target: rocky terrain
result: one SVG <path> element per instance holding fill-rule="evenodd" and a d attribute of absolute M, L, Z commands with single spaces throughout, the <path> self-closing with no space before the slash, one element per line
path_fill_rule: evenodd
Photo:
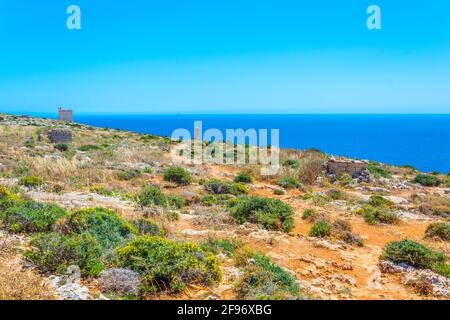
<path fill-rule="evenodd" d="M 0 299 L 383 299 L 450 299 L 450 268 L 448 264 L 450 232 L 450 176 L 437 173 L 421 173 L 407 165 L 401 167 L 334 157 L 315 150 L 280 150 L 282 168 L 273 176 L 261 176 L 259 165 L 241 165 L 191 164 L 189 153 L 178 154 L 185 164 L 175 166 L 170 151 L 181 143 L 161 137 L 48 120 L 0 114 Z"/>

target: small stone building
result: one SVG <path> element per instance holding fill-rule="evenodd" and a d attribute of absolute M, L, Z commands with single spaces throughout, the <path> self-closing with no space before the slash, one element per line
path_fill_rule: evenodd
<path fill-rule="evenodd" d="M 368 163 L 360 161 L 352 160 L 354 161 L 344 160 L 329 160 L 327 164 L 327 172 L 330 177 L 338 179 L 345 174 L 350 175 L 353 179 L 357 179 L 360 182 L 370 182 L 371 178 L 368 169 Z"/>
<path fill-rule="evenodd" d="M 64 109 L 60 107 L 58 110 L 58 120 L 62 121 L 73 122 L 73 114 L 72 110 L 66 109 Z"/>
<path fill-rule="evenodd" d="M 49 131 L 47 135 L 49 140 L 53 143 L 70 143 L 72 140 L 72 134 L 71 130 L 67 129 L 54 129 Z"/>

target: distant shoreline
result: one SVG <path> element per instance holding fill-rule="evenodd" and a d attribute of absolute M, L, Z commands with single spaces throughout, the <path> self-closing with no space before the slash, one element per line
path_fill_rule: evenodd
<path fill-rule="evenodd" d="M 280 147 L 290 149 L 307 149 L 314 148 L 330 154 L 359 159 L 364 159 L 398 166 L 405 165 L 411 165 L 424 172 L 436 171 L 442 173 L 450 173 L 450 148 L 447 143 L 450 138 L 450 114 L 444 114 L 331 114 L 298 114 L 294 115 L 278 114 L 274 115 L 262 114 L 152 114 L 88 114 L 78 113 L 74 111 L 74 121 L 79 123 L 98 127 L 124 130 L 133 132 L 163 136 L 170 136 L 175 129 L 185 128 L 193 132 L 193 121 L 202 120 L 205 128 L 217 128 L 221 130 L 242 128 L 246 130 L 250 128 L 261 129 L 280 129 Z M 29 113 L 31 117 L 55 119 L 57 114 Z M 14 115 L 23 115 L 18 112 Z"/>

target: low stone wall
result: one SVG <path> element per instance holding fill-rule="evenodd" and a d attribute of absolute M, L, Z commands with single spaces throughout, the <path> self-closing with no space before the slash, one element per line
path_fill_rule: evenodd
<path fill-rule="evenodd" d="M 72 140 L 72 134 L 71 130 L 65 129 L 54 129 L 49 131 L 47 135 L 49 140 L 53 143 L 70 143 Z"/>
<path fill-rule="evenodd" d="M 358 161 L 346 161 L 330 160 L 327 164 L 327 170 L 328 174 L 333 176 L 336 178 L 340 178 L 342 175 L 347 174 L 351 176 L 352 178 L 357 179 L 364 178 L 364 180 L 370 180 L 370 175 L 368 171 L 368 164 L 364 162 Z"/>

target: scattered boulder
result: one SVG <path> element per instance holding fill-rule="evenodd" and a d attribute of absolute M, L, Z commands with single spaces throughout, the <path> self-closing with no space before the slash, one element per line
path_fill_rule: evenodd
<path fill-rule="evenodd" d="M 53 276 L 49 277 L 51 286 L 52 286 L 57 294 L 58 298 L 62 300 L 90 300 L 91 298 L 88 288 L 80 284 L 80 278 L 81 272 L 79 266 L 69 266 L 66 272 L 63 276 Z"/>

